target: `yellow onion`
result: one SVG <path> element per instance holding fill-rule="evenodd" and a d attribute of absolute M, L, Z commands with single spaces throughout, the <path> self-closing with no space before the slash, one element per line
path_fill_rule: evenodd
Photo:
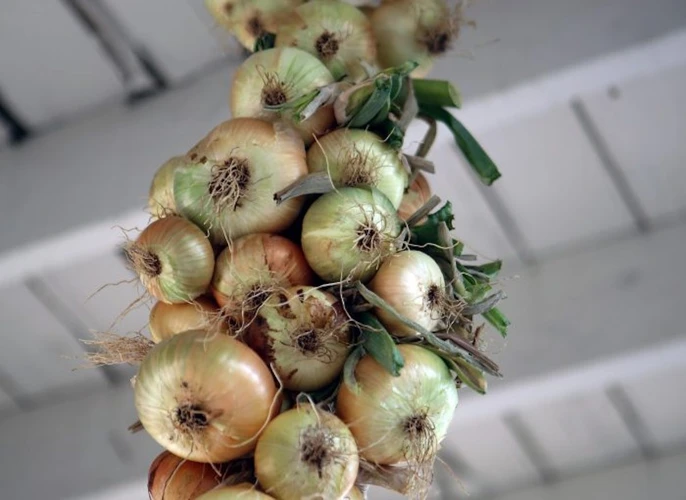
<path fill-rule="evenodd" d="M 206 330 L 224 334 L 228 333 L 228 326 L 219 319 L 219 312 L 217 306 L 212 300 L 205 297 L 199 297 L 192 302 L 176 304 L 167 304 L 163 302 L 157 302 L 150 311 L 148 327 L 153 341 L 158 343 L 180 333 L 190 330 Z"/>
<path fill-rule="evenodd" d="M 341 373 L 349 351 L 351 336 L 346 314 L 340 301 L 331 294 L 312 287 L 292 287 L 287 290 L 273 294 L 260 309 L 248 332 L 247 343 L 274 369 L 283 385 L 286 389 L 308 392 L 318 390 L 332 383 Z"/>
<path fill-rule="evenodd" d="M 396 251 L 396 241 L 401 231 L 401 224 L 393 205 L 386 196 L 374 188 L 358 188 L 346 187 L 326 194 L 317 199 L 308 210 L 303 221 L 301 243 L 306 259 L 314 271 L 323 279 L 329 282 L 336 282 L 347 279 L 365 281 L 371 278 L 385 259 Z"/>
<path fill-rule="evenodd" d="M 398 214 L 402 220 L 407 220 L 411 216 L 429 200 L 432 195 L 430 187 L 426 178 L 423 174 L 419 173 L 415 179 L 410 185 L 407 191 L 404 195 L 401 203 L 398 209 Z M 425 218 L 418 222 L 420 223 L 426 220 Z"/>
<path fill-rule="evenodd" d="M 125 247 L 125 253 L 132 267 L 150 294 L 159 300 L 168 303 L 188 302 L 205 293 L 212 277 L 214 266 L 214 254 L 210 243 L 204 233 L 192 223 L 180 217 L 170 216 L 153 222 L 142 232 L 136 240 Z"/>
<path fill-rule="evenodd" d="M 222 474 L 211 465 L 195 462 L 178 457 L 165 450 L 153 462 L 150 467 L 148 477 L 148 491 L 150 500 L 192 500 L 206 492 L 218 487 L 222 482 Z"/>
<path fill-rule="evenodd" d="M 361 492 L 359 488 L 355 487 L 353 487 L 344 498 L 344 500 L 365 500 L 364 494 Z"/>
<path fill-rule="evenodd" d="M 308 149 L 307 160 L 309 172 L 328 172 L 333 182 L 337 187 L 348 186 L 361 186 L 365 185 L 375 187 L 385 195 L 396 208 L 400 205 L 408 180 L 408 174 L 397 152 L 374 133 L 359 129 L 339 129 L 322 137 Z"/>
<path fill-rule="evenodd" d="M 337 399 L 336 412 L 348 425 L 359 447 L 361 457 L 373 463 L 385 465 L 407 463 L 417 466 L 432 463 L 441 442 L 445 436 L 458 400 L 457 389 L 448 368 L 440 357 L 421 347 L 408 344 L 399 344 L 398 348 L 405 362 L 399 376 L 395 377 L 368 355 L 359 362 L 355 370 L 356 387 L 349 387 L 346 383 L 341 386 Z"/>
<path fill-rule="evenodd" d="M 151 215 L 156 219 L 175 214 L 176 210 L 173 192 L 173 188 L 174 176 L 177 169 L 187 163 L 183 156 L 176 156 L 164 163 L 157 171 L 154 176 L 149 192 L 148 205 Z"/>
<path fill-rule="evenodd" d="M 260 484 L 266 492 L 281 500 L 322 499 L 333 500 L 342 499 L 352 488 L 357 475 L 359 459 L 356 443 L 347 426 L 335 415 L 306 406 L 301 406 L 281 414 L 270 423 L 260 438 L 255 453 L 255 471 Z"/>
<path fill-rule="evenodd" d="M 178 212 L 208 232 L 215 243 L 225 244 L 243 235 L 258 232 L 278 232 L 288 228 L 298 215 L 304 200 L 293 198 L 277 206 L 273 199 L 273 194 L 287 186 L 307 172 L 304 143 L 291 129 L 280 123 L 273 124 L 250 118 L 238 118 L 223 123 L 211 131 L 208 136 L 188 153 L 189 160 L 199 164 L 178 169 L 173 186 Z"/>
<path fill-rule="evenodd" d="M 277 26 L 276 47 L 296 47 L 309 52 L 321 60 L 331 72 L 337 81 L 348 73 L 351 67 L 362 61 L 374 63 L 376 55 L 376 48 L 371 25 L 368 18 L 359 10 L 353 6 L 337 0 L 312 0 L 298 7 L 291 16 L 285 17 L 284 21 Z"/>
<path fill-rule="evenodd" d="M 211 290 L 222 310 L 222 315 L 239 322 L 240 327 L 248 320 L 269 296 L 272 292 L 284 289 L 292 285 L 309 285 L 313 283 L 314 275 L 307 262 L 300 247 L 286 238 L 276 235 L 260 233 L 245 236 L 236 240 L 232 246 L 224 249 L 217 259 L 215 273 L 212 281 Z"/>
<path fill-rule="evenodd" d="M 278 393 L 269 368 L 250 348 L 229 336 L 212 334 L 201 329 L 180 334 L 155 346 L 142 363 L 135 384 L 135 404 L 141 424 L 158 443 L 177 456 L 199 462 L 222 462 L 234 459 L 254 449 L 259 434 L 280 406 Z"/>
<path fill-rule="evenodd" d="M 453 13 L 445 0 L 396 0 L 398 1 L 384 3 L 373 12 L 371 22 L 377 42 L 378 59 L 382 67 L 399 66 L 409 61 L 415 62 L 420 65 L 411 75 L 416 78 L 426 76 L 433 65 L 434 59 L 446 53 L 459 34 L 459 11 Z"/>
<path fill-rule="evenodd" d="M 430 331 L 434 329 L 443 317 L 446 306 L 445 283 L 444 277 L 440 268 L 433 258 L 420 251 L 409 250 L 395 254 L 384 261 L 369 285 L 370 289 L 384 300 L 399 313 Z M 418 333 L 404 324 L 395 317 L 381 308 L 377 308 L 376 313 L 379 319 L 389 331 L 393 335 L 400 337 L 414 336 Z"/>
<path fill-rule="evenodd" d="M 218 488 L 199 497 L 197 500 L 274 500 L 273 497 L 259 491 L 256 486 L 248 483 L 242 483 L 237 485 Z"/>
<path fill-rule="evenodd" d="M 296 129 L 306 144 L 310 144 L 316 136 L 326 133 L 335 121 L 332 105 L 323 106 L 312 117 L 298 123 L 288 110 L 279 111 L 264 108 L 268 106 L 280 106 L 305 95 L 320 87 L 333 83 L 334 79 L 326 66 L 315 57 L 304 51 L 290 47 L 265 50 L 255 53 L 242 63 L 236 72 L 231 89 L 230 104 L 231 112 L 234 117 L 252 117 L 267 121 L 283 120 Z"/>

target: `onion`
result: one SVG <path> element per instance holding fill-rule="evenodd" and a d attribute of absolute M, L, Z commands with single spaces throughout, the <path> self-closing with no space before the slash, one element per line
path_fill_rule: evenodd
<path fill-rule="evenodd" d="M 321 389 L 330 384 L 338 377 L 342 370 L 349 351 L 351 336 L 346 314 L 340 301 L 332 294 L 310 287 L 293 287 L 283 292 L 275 293 L 261 308 L 249 330 L 247 342 L 275 371 L 286 389 L 309 392 Z"/>
<path fill-rule="evenodd" d="M 149 210 L 154 219 L 158 219 L 168 215 L 173 215 L 176 211 L 173 192 L 174 175 L 177 169 L 187 164 L 183 156 L 178 156 L 172 158 L 163 164 L 157 171 L 154 176 L 149 192 L 148 204 Z"/>
<path fill-rule="evenodd" d="M 150 500 L 192 500 L 205 493 L 219 486 L 222 482 L 222 474 L 212 466 L 183 459 L 165 451 L 154 460 L 150 467 L 148 477 L 148 490 Z"/>
<path fill-rule="evenodd" d="M 141 365 L 135 384 L 135 404 L 141 424 L 156 441 L 177 456 L 199 462 L 222 462 L 236 458 L 254 449 L 258 436 L 280 405 L 278 394 L 270 370 L 251 349 L 229 336 L 213 335 L 197 329 L 177 335 L 153 348 Z"/>
<path fill-rule="evenodd" d="M 150 311 L 149 322 L 149 328 L 152 340 L 157 343 L 189 330 L 207 330 L 219 333 L 228 333 L 228 326 L 219 320 L 219 312 L 215 303 L 211 299 L 200 297 L 193 302 L 177 304 L 167 304 L 163 302 L 157 302 Z"/>
<path fill-rule="evenodd" d="M 344 498 L 344 500 L 365 500 L 364 494 L 361 492 L 359 488 L 355 487 L 353 487 Z"/>
<path fill-rule="evenodd" d="M 307 262 L 300 247 L 286 238 L 269 234 L 252 234 L 238 239 L 217 257 L 215 273 L 212 281 L 211 290 L 222 309 L 222 315 L 238 323 L 239 328 L 244 325 L 272 292 L 284 289 L 292 285 L 309 285 L 313 283 L 314 275 Z"/>
<path fill-rule="evenodd" d="M 219 488 L 204 494 L 196 500 L 273 500 L 273 497 L 259 491 L 254 485 L 247 483 L 242 483 L 237 485 Z"/>
<path fill-rule="evenodd" d="M 288 47 L 265 50 L 255 53 L 242 63 L 236 72 L 231 90 L 230 102 L 231 112 L 234 117 L 253 117 L 268 121 L 284 120 L 296 129 L 306 144 L 310 144 L 316 136 L 324 134 L 333 124 L 335 120 L 331 104 L 323 107 L 307 120 L 297 123 L 288 111 L 265 110 L 265 106 L 279 106 L 309 93 L 318 88 L 332 83 L 334 79 L 328 69 L 315 57 L 302 50 Z"/>
<path fill-rule="evenodd" d="M 266 492 L 281 500 L 320 499 L 342 499 L 353 486 L 357 475 L 359 460 L 357 446 L 350 431 L 342 421 L 332 414 L 309 407 L 302 406 L 279 415 L 269 424 L 259 440 L 255 452 L 255 463 L 256 475 L 260 484 Z"/>
<path fill-rule="evenodd" d="M 358 186 L 362 185 L 373 186 L 386 195 L 396 208 L 400 205 L 408 180 L 408 174 L 397 152 L 374 133 L 358 129 L 339 129 L 322 137 L 308 150 L 307 161 L 310 172 L 327 171 L 336 186 Z"/>
<path fill-rule="evenodd" d="M 419 173 L 415 179 L 410 185 L 407 191 L 404 195 L 401 203 L 398 209 L 398 214 L 402 220 L 407 220 L 432 197 L 431 190 L 425 176 Z M 418 222 L 421 223 L 427 219 L 425 217 Z"/>
<path fill-rule="evenodd" d="M 277 30 L 276 47 L 296 47 L 309 52 L 324 62 L 336 80 L 346 75 L 352 66 L 362 61 L 374 63 L 376 55 L 376 48 L 371 25 L 368 18 L 354 6 L 335 0 L 312 0 L 295 9 L 295 15 L 285 18 L 285 22 L 279 24 Z"/>
<path fill-rule="evenodd" d="M 287 127 L 278 123 L 272 124 L 249 118 L 241 118 L 225 122 L 213 129 L 206 138 L 188 153 L 188 158 L 200 164 L 179 169 L 175 176 L 174 191 L 177 208 L 181 214 L 206 230 L 216 244 L 225 244 L 243 235 L 256 232 L 277 232 L 288 228 L 298 216 L 303 200 L 294 198 L 276 206 L 272 195 L 307 173 L 303 141 Z"/>
<path fill-rule="evenodd" d="M 383 465 L 406 464 L 414 470 L 415 488 L 426 489 L 430 484 L 434 458 L 445 436 L 458 400 L 457 389 L 448 368 L 440 357 L 421 347 L 408 344 L 399 344 L 398 348 L 405 362 L 399 376 L 395 377 L 369 356 L 365 356 L 358 364 L 355 370 L 356 387 L 341 386 L 337 399 L 337 413 L 349 426 L 360 449 L 360 456 L 370 462 Z"/>
<path fill-rule="evenodd" d="M 453 13 L 445 0 L 398 0 L 385 3 L 375 10 L 371 20 L 377 44 L 379 62 L 384 67 L 399 66 L 409 61 L 417 62 L 419 66 L 411 75 L 416 78 L 426 76 L 432 67 L 434 59 L 446 53 L 459 34 L 460 13 L 459 8 Z"/>
<path fill-rule="evenodd" d="M 301 242 L 306 259 L 315 272 L 323 279 L 330 282 L 347 279 L 365 281 L 371 278 L 384 260 L 395 252 L 397 245 L 396 241 L 401 231 L 401 223 L 391 202 L 379 191 L 373 188 L 354 188 L 348 187 L 323 195 L 314 202 L 304 217 Z"/>
<path fill-rule="evenodd" d="M 171 216 L 153 222 L 142 232 L 136 240 L 125 247 L 125 253 L 132 267 L 150 294 L 159 300 L 168 303 L 188 302 L 205 293 L 212 277 L 214 266 L 214 255 L 210 242 L 200 229 L 181 217 Z"/>
<path fill-rule="evenodd" d="M 378 295 L 397 311 L 407 318 L 419 324 L 431 332 L 443 317 L 447 303 L 444 277 L 440 268 L 433 258 L 420 251 L 410 250 L 398 253 L 388 258 L 381 266 L 375 275 L 369 286 L 372 291 Z M 414 336 L 418 333 L 381 308 L 377 308 L 376 313 L 378 317 L 391 334 L 400 337 Z"/>

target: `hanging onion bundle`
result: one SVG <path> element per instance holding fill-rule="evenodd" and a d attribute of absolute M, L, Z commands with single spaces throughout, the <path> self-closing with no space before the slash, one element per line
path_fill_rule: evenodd
<path fill-rule="evenodd" d="M 150 467 L 148 477 L 148 491 L 150 500 L 192 500 L 205 493 L 221 485 L 223 477 L 220 471 L 208 464 L 194 462 L 176 456 L 164 450 L 153 462 Z"/>
<path fill-rule="evenodd" d="M 218 307 L 212 300 L 205 297 L 199 297 L 195 300 L 187 303 L 173 304 L 167 304 L 163 302 L 157 302 L 150 311 L 148 327 L 153 341 L 157 343 L 189 330 L 207 330 L 213 332 L 227 334 L 228 326 L 220 320 Z"/>

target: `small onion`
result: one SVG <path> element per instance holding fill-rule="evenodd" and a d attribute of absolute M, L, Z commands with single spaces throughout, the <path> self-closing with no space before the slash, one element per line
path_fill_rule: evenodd
<path fill-rule="evenodd" d="M 226 324 L 220 321 L 217 306 L 212 300 L 204 297 L 199 297 L 193 302 L 177 304 L 167 304 L 163 302 L 157 302 L 150 311 L 148 327 L 153 341 L 157 343 L 189 330 L 206 330 L 221 333 L 228 333 L 228 328 Z"/>
<path fill-rule="evenodd" d="M 362 61 L 374 63 L 376 55 L 376 48 L 371 25 L 368 18 L 359 10 L 353 6 L 337 0 L 313 0 L 298 7 L 292 16 L 285 18 L 285 22 L 279 24 L 277 30 L 276 47 L 296 47 L 306 51 L 319 58 L 328 67 L 336 81 L 348 73 L 351 67 Z"/>
<path fill-rule="evenodd" d="M 255 452 L 255 471 L 260 484 L 266 492 L 281 500 L 322 499 L 342 499 L 352 488 L 357 475 L 359 462 L 357 446 L 349 429 L 339 418 L 325 411 L 318 411 L 310 407 L 302 406 L 279 415 L 269 424 L 259 440 Z"/>
<path fill-rule="evenodd" d="M 293 287 L 283 292 L 275 293 L 261 308 L 250 328 L 246 339 L 248 344 L 274 369 L 285 389 L 308 392 L 321 389 L 333 382 L 341 373 L 349 351 L 351 336 L 346 314 L 340 301 L 332 294 L 310 287 Z"/>
<path fill-rule="evenodd" d="M 369 286 L 372 291 L 378 295 L 397 311 L 407 318 L 417 323 L 430 331 L 434 329 L 442 318 L 446 304 L 445 293 L 445 280 L 440 268 L 434 259 L 420 251 L 411 250 L 398 253 L 386 259 L 375 275 Z M 400 337 L 414 336 L 418 333 L 404 324 L 392 315 L 380 308 L 376 308 L 376 313 L 379 319 L 389 331 L 393 335 Z"/>
<path fill-rule="evenodd" d="M 133 268 L 150 294 L 159 300 L 168 303 L 188 302 L 205 293 L 212 277 L 214 266 L 214 254 L 210 243 L 204 233 L 192 223 L 180 217 L 170 216 L 153 222 L 142 232 L 136 240 L 125 247 L 125 253 Z"/>
<path fill-rule="evenodd" d="M 408 174 L 397 152 L 374 133 L 359 129 L 339 129 L 322 137 L 308 150 L 307 161 L 310 172 L 328 172 L 336 187 L 365 185 L 375 187 L 387 197 L 396 208 L 400 205 L 408 180 Z"/>
<path fill-rule="evenodd" d="M 150 500 L 192 500 L 206 492 L 218 487 L 222 482 L 222 475 L 213 466 L 184 459 L 165 451 L 154 460 L 150 467 L 148 477 L 148 490 Z"/>
<path fill-rule="evenodd" d="M 224 249 L 217 259 L 215 271 L 212 281 L 211 290 L 218 303 L 223 309 L 222 314 L 242 324 L 259 308 L 272 292 L 294 285 L 311 285 L 314 280 L 314 275 L 307 262 L 300 247 L 286 238 L 280 236 L 262 233 L 248 235 L 236 240 L 232 246 Z"/>
<path fill-rule="evenodd" d="M 158 219 L 176 213 L 176 209 L 173 192 L 173 188 L 174 176 L 177 169 L 188 164 L 183 156 L 178 156 L 172 158 L 163 164 L 157 171 L 154 176 L 149 192 L 148 204 L 149 210 L 154 219 Z"/>
<path fill-rule="evenodd" d="M 303 142 L 291 129 L 280 123 L 272 124 L 249 118 L 238 118 L 223 123 L 210 132 L 207 137 L 188 153 L 188 159 L 199 164 L 179 169 L 175 175 L 174 192 L 177 208 L 181 214 L 206 230 L 216 244 L 225 244 L 243 235 L 256 232 L 278 232 L 288 228 L 298 215 L 303 203 L 303 199 L 293 198 L 277 206 L 272 195 L 307 173 L 305 152 Z"/>
<path fill-rule="evenodd" d="M 197 498 L 197 500 L 274 500 L 273 497 L 259 491 L 254 485 L 247 483 L 242 483 L 238 485 L 218 488 L 203 495 Z"/>
<path fill-rule="evenodd" d="M 177 456 L 199 462 L 222 462 L 234 459 L 254 449 L 258 436 L 280 405 L 278 393 L 270 371 L 258 355 L 245 345 L 230 337 L 197 330 L 177 335 L 153 348 L 141 365 L 135 384 L 135 404 L 141 424 L 158 443 Z"/>
<path fill-rule="evenodd" d="M 407 191 L 404 195 L 401 203 L 398 209 L 398 215 L 404 220 L 408 219 L 431 198 L 432 195 L 431 190 L 425 176 L 419 173 L 415 179 L 410 185 Z M 426 219 L 424 218 L 418 222 L 420 223 Z"/>
<path fill-rule="evenodd" d="M 230 104 L 231 112 L 234 117 L 252 117 L 267 121 L 284 120 L 296 129 L 306 144 L 311 144 L 315 137 L 324 134 L 333 124 L 335 120 L 332 106 L 324 106 L 308 119 L 299 123 L 286 111 L 281 112 L 265 109 L 265 106 L 278 106 L 309 93 L 320 87 L 333 83 L 334 79 L 326 66 L 315 57 L 304 51 L 290 47 L 265 50 L 255 53 L 242 63 L 236 72 L 231 89 Z"/>
<path fill-rule="evenodd" d="M 337 400 L 337 413 L 349 426 L 359 447 L 361 456 L 371 462 L 385 465 L 405 463 L 424 465 L 427 460 L 432 462 L 441 442 L 445 436 L 458 400 L 458 396 L 454 381 L 445 363 L 440 357 L 421 347 L 408 344 L 399 344 L 398 348 L 405 362 L 399 376 L 395 377 L 368 355 L 358 363 L 355 372 L 356 387 L 352 388 L 345 384 L 341 386 Z"/>
<path fill-rule="evenodd" d="M 312 268 L 322 279 L 331 282 L 348 279 L 365 281 L 371 278 L 384 260 L 396 251 L 396 241 L 401 231 L 401 223 L 392 204 L 385 195 L 373 188 L 348 188 L 339 189 L 322 196 L 313 203 L 304 217 L 301 242 L 306 259 Z"/>

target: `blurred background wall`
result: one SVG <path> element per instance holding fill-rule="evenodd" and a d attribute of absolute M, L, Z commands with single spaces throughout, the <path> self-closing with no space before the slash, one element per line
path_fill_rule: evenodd
<path fill-rule="evenodd" d="M 500 165 L 504 177 L 491 189 L 483 188 L 458 158 L 449 136 L 441 135 L 430 157 L 439 165 L 432 187 L 456 206 L 456 235 L 482 256 L 505 258 L 504 288 L 510 297 L 503 307 L 514 323 L 507 342 L 491 336 L 487 351 L 501 363 L 507 378 L 492 382 L 488 397 L 464 392 L 436 472 L 435 498 L 512 499 L 683 499 L 686 486 L 686 400 L 682 382 L 686 376 L 686 333 L 683 322 L 686 299 L 686 167 L 686 1 L 676 0 L 475 0 L 468 14 L 478 25 L 467 29 L 453 55 L 440 63 L 433 75 L 459 84 L 466 104 L 458 114 Z M 136 419 L 127 367 L 71 371 L 80 364 L 89 330 L 106 330 L 141 291 L 132 282 L 106 288 L 88 299 L 103 284 L 131 280 L 119 250 L 123 228 L 144 227 L 147 189 L 155 169 L 169 157 L 187 150 L 214 125 L 228 118 L 228 85 L 243 54 L 205 15 L 201 0 L 87 0 L 39 1 L 3 0 L 0 16 L 0 330 L 0 497 L 9 500 L 45 498 L 118 500 L 144 497 L 147 466 L 160 449 L 149 437 L 125 430 Z M 115 323 L 121 333 L 145 328 L 148 312 L 144 305 Z M 410 149 L 422 132 L 410 133 Z M 392 498 L 376 491 L 371 498 Z"/>

